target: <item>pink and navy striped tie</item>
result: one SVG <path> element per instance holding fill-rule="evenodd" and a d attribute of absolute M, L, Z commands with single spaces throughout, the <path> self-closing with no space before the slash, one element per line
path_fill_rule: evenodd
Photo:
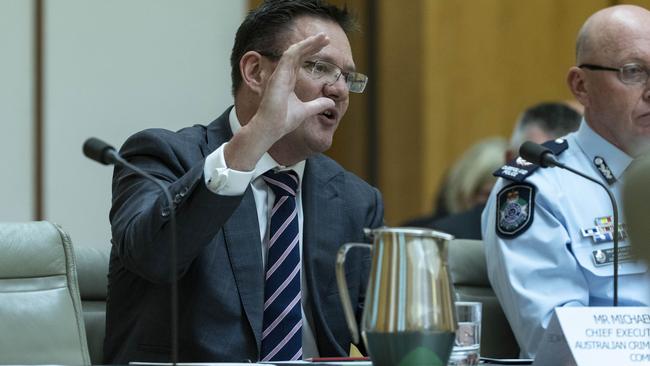
<path fill-rule="evenodd" d="M 261 347 L 261 361 L 277 361 L 298 360 L 302 358 L 302 323 L 301 300 L 301 271 L 299 226 L 296 202 L 296 195 L 299 179 L 294 171 L 276 173 L 269 171 L 262 177 L 275 194 L 275 201 L 271 213 L 269 240 L 267 246 L 268 251 L 266 267 L 262 342 Z"/>

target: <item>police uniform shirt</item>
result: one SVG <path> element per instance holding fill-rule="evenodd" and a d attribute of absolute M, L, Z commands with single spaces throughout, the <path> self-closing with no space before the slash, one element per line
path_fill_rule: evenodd
<path fill-rule="evenodd" d="M 539 168 L 521 182 L 500 178 L 493 189 L 482 216 L 482 230 L 485 246 L 489 279 L 498 297 L 520 346 L 522 357 L 534 357 L 554 308 L 562 306 L 611 306 L 613 294 L 613 272 L 612 257 L 611 224 L 612 208 L 606 192 L 596 184 L 560 168 Z M 557 156 L 561 163 L 602 181 L 612 191 L 619 205 L 620 223 L 624 223 L 621 197 L 623 173 L 633 159 L 592 130 L 583 119 L 578 131 L 567 136 L 566 141 L 560 139 L 550 143 L 567 148 Z M 650 279 L 646 264 L 629 259 L 629 246 L 624 231 L 619 239 L 619 306 L 642 306 L 650 304 Z M 519 170 L 514 163 L 501 168 L 502 176 L 515 175 Z M 521 167 L 531 164 L 519 159 Z"/>

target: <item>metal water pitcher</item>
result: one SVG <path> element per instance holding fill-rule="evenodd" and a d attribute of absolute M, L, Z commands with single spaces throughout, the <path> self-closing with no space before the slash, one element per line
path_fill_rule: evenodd
<path fill-rule="evenodd" d="M 347 289 L 344 264 L 347 252 L 354 247 L 372 250 L 372 262 L 361 324 L 361 334 L 374 366 L 439 366 L 446 366 L 453 346 L 456 327 L 452 287 L 447 262 L 447 245 L 454 236 L 431 230 L 412 228 L 396 228 L 382 227 L 365 232 L 374 240 L 374 244 L 349 243 L 342 246 L 337 255 L 336 276 L 346 320 L 356 344 L 359 340 L 359 332 Z"/>

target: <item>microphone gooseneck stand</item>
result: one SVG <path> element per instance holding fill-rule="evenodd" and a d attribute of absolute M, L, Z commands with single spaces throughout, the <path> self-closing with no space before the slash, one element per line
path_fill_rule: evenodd
<path fill-rule="evenodd" d="M 615 199 L 612 193 L 605 185 L 591 177 L 579 172 L 574 169 L 560 163 L 557 163 L 557 167 L 567 170 L 599 185 L 604 188 L 611 202 L 613 210 L 613 268 L 613 306 L 618 306 L 618 299 L 619 255 L 618 251 L 619 249 L 619 220 L 618 207 Z"/>
<path fill-rule="evenodd" d="M 129 169 L 133 171 L 156 184 L 164 194 L 168 205 L 169 213 L 170 233 L 170 264 L 171 310 L 170 322 L 171 332 L 171 361 L 174 366 L 178 363 L 178 306 L 177 255 L 177 233 L 175 207 L 170 193 L 168 189 L 162 182 L 140 168 L 130 163 L 120 156 L 118 152 L 110 145 L 96 138 L 90 138 L 85 141 L 82 151 L 87 157 L 104 165 L 113 164 Z"/>
<path fill-rule="evenodd" d="M 178 297 L 177 264 L 177 240 L 176 217 L 174 204 L 170 192 L 163 183 L 135 165 L 131 164 L 121 157 L 118 153 L 113 150 L 112 154 L 117 164 L 132 170 L 155 183 L 162 190 L 165 195 L 169 210 L 170 236 L 170 248 L 171 252 L 170 259 L 170 264 L 171 272 L 170 274 L 171 288 L 171 361 L 174 366 L 178 363 Z"/>
<path fill-rule="evenodd" d="M 528 161 L 536 164 L 543 168 L 552 167 L 557 167 L 569 171 L 598 185 L 604 189 L 610 200 L 613 211 L 613 277 L 613 306 L 618 306 L 618 291 L 619 255 L 618 251 L 619 247 L 619 223 L 618 207 L 615 198 L 610 190 L 601 182 L 587 175 L 561 163 L 557 159 L 554 153 L 549 149 L 543 146 L 526 140 L 521 146 L 519 152 L 521 157 Z"/>

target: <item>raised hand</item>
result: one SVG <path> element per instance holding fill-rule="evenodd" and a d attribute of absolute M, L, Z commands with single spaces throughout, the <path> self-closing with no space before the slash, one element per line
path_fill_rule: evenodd
<path fill-rule="evenodd" d="M 316 115 L 334 106 L 334 101 L 329 98 L 322 97 L 303 102 L 297 97 L 294 91 L 299 72 L 306 58 L 318 52 L 329 43 L 329 38 L 322 32 L 292 45 L 286 50 L 278 62 L 277 66 L 270 78 L 258 110 L 252 122 L 264 124 L 278 135 L 278 139 L 298 127 L 300 123 L 310 116 Z"/>
<path fill-rule="evenodd" d="M 283 53 L 267 82 L 263 92 L 259 106 L 252 117 L 233 138 L 224 149 L 224 157 L 229 168 L 245 171 L 252 170 L 260 158 L 274 144 L 284 136 L 297 128 L 308 117 L 317 115 L 329 108 L 333 108 L 335 104 L 331 98 L 320 97 L 310 101 L 303 101 L 298 98 L 294 91 L 297 79 L 303 64 L 307 59 L 329 44 L 330 40 L 324 33 L 318 33 L 292 45 Z"/>

